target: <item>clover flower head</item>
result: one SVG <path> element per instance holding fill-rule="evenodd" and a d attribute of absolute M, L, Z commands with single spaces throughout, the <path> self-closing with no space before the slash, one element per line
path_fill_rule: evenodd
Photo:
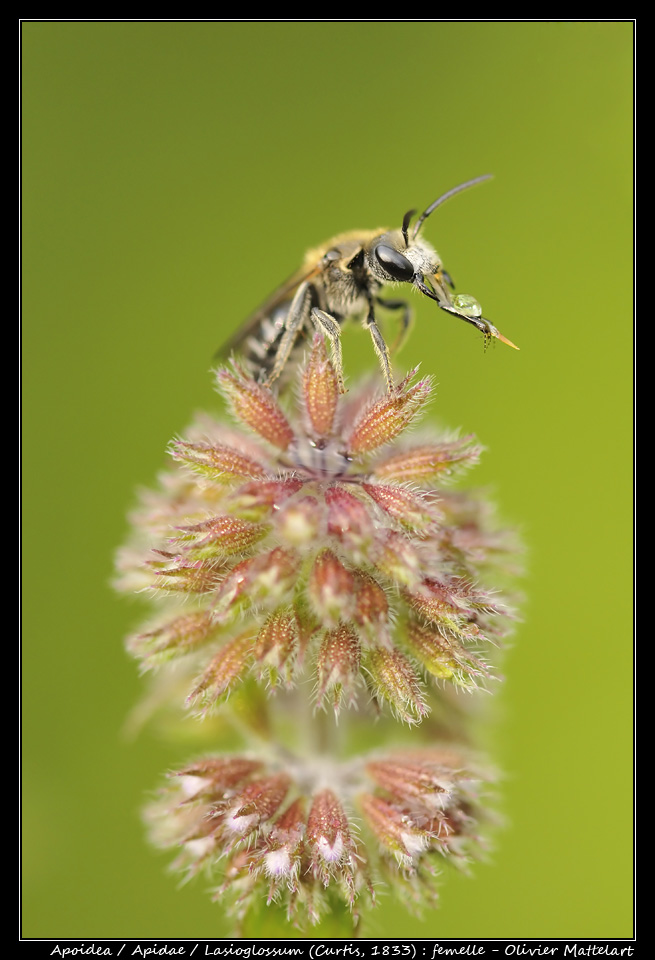
<path fill-rule="evenodd" d="M 317 705 L 339 711 L 369 700 L 411 726 L 427 716 L 426 679 L 469 689 L 488 684 L 495 675 L 489 657 L 509 623 L 507 611 L 493 591 L 480 585 L 484 574 L 503 554 L 502 537 L 488 529 L 485 501 L 437 487 L 477 461 L 481 449 L 471 437 L 410 441 L 402 436 L 419 418 L 431 396 L 431 381 L 411 373 L 391 392 L 376 398 L 365 388 L 343 398 L 321 337 L 316 335 L 292 412 L 287 413 L 271 390 L 253 381 L 238 367 L 218 370 L 217 382 L 239 424 L 239 433 L 219 422 L 201 421 L 192 428 L 190 438 L 173 441 L 170 450 L 175 469 L 162 478 L 160 491 L 146 494 L 134 520 L 138 536 L 121 558 L 123 588 L 142 588 L 160 601 L 161 614 L 130 638 L 129 648 L 147 669 L 181 658 L 190 668 L 187 704 L 203 715 L 253 674 L 270 688 L 293 686 L 302 676 L 313 675 Z"/>

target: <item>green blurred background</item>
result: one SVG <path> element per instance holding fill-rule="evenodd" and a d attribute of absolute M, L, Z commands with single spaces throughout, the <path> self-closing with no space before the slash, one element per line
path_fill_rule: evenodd
<path fill-rule="evenodd" d="M 23 22 L 24 140 L 24 933 L 25 937 L 221 937 L 230 931 L 200 882 L 179 890 L 164 870 L 167 858 L 147 848 L 138 814 L 145 794 L 190 750 L 146 732 L 130 743 L 121 732 L 143 686 L 122 644 L 142 612 L 109 589 L 114 549 L 123 541 L 136 485 L 152 484 L 170 438 L 183 430 L 195 409 L 219 408 L 208 372 L 214 350 L 298 263 L 306 248 L 346 229 L 396 225 L 410 205 L 422 209 L 441 192 L 480 173 L 493 172 L 496 179 L 449 202 L 425 228 L 462 291 L 478 297 L 486 314 L 522 351 L 497 345 L 485 353 L 478 333 L 417 296 L 415 332 L 395 364 L 398 371 L 419 362 L 439 381 L 434 417 L 477 434 L 489 450 L 472 479 L 493 486 L 504 518 L 521 526 L 529 551 L 524 620 L 507 660 L 495 739 L 498 764 L 507 772 L 503 807 L 508 823 L 491 862 L 444 883 L 440 909 L 417 922 L 388 897 L 368 930 L 377 937 L 627 937 L 632 935 L 631 474 L 632 426 L 632 24 L 628 22 L 41 22 Z M 350 375 L 375 363 L 367 335 L 356 333 L 347 341 L 346 368 Z"/>

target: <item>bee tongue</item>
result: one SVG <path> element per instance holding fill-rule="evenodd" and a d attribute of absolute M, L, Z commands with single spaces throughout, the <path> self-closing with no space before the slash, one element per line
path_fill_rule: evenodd
<path fill-rule="evenodd" d="M 509 346 L 517 350 L 520 350 L 520 348 L 494 328 L 493 336 Z"/>

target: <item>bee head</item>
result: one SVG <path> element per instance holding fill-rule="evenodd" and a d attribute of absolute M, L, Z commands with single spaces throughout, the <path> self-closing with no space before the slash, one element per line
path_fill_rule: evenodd
<path fill-rule="evenodd" d="M 455 187 L 435 200 L 417 219 L 410 234 L 410 226 L 415 210 L 406 212 L 399 230 L 389 231 L 374 238 L 366 252 L 366 260 L 369 273 L 382 284 L 397 282 L 410 283 L 422 294 L 437 302 L 440 308 L 470 323 L 483 333 L 486 342 L 492 338 L 499 339 L 517 349 L 514 344 L 501 335 L 491 323 L 482 317 L 479 302 L 469 295 L 452 296 L 447 287 L 454 288 L 451 276 L 445 271 L 437 253 L 432 246 L 419 235 L 422 225 L 429 215 L 449 198 L 470 187 L 490 178 L 490 175 L 483 175 Z"/>
<path fill-rule="evenodd" d="M 428 277 L 439 280 L 443 275 L 441 260 L 433 247 L 421 238 L 409 238 L 404 228 L 383 234 L 375 238 L 367 253 L 367 265 L 371 274 L 382 284 L 398 283 L 410 283 L 423 292 Z"/>
<path fill-rule="evenodd" d="M 410 220 L 416 211 L 409 211 L 405 216 L 401 229 L 387 232 L 376 237 L 371 244 L 367 252 L 367 265 L 370 273 L 383 284 L 396 282 L 417 284 L 417 280 L 422 281 L 425 275 L 432 276 L 441 270 L 441 262 L 434 248 L 422 238 L 409 237 L 408 230 Z"/>
<path fill-rule="evenodd" d="M 381 235 L 373 242 L 368 258 L 369 269 L 382 283 L 397 282 L 410 282 L 424 294 L 441 302 L 449 299 L 443 288 L 443 281 L 449 284 L 450 278 L 444 273 L 441 262 L 436 252 L 428 243 L 418 236 L 421 226 L 430 214 L 449 198 L 462 191 L 489 178 L 490 175 L 483 175 L 457 186 L 441 196 L 426 208 L 415 223 L 410 237 L 410 223 L 416 211 L 411 209 L 404 216 L 401 229 Z M 436 281 L 438 288 L 436 292 L 432 289 L 431 280 Z"/>

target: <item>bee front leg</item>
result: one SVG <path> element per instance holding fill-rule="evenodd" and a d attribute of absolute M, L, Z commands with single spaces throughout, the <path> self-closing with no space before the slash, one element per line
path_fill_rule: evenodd
<path fill-rule="evenodd" d="M 284 322 L 284 331 L 275 355 L 275 361 L 271 372 L 264 382 L 264 385 L 269 386 L 280 376 L 292 352 L 298 334 L 307 320 L 313 293 L 313 289 L 307 280 L 300 284 L 293 298 Z"/>
<path fill-rule="evenodd" d="M 311 318 L 315 325 L 318 331 L 324 333 L 330 340 L 333 363 L 337 377 L 339 392 L 343 394 L 347 392 L 344 384 L 341 340 L 340 338 L 341 330 L 339 325 L 333 317 L 318 308 L 314 308 L 311 313 Z"/>
<path fill-rule="evenodd" d="M 392 311 L 401 311 L 400 321 L 401 327 L 395 342 L 391 348 L 390 353 L 394 354 L 400 350 L 406 341 L 413 324 L 413 312 L 409 303 L 403 300 L 385 300 L 381 298 L 376 298 L 376 303 L 385 309 Z"/>
<path fill-rule="evenodd" d="M 376 322 L 372 307 L 370 303 L 369 312 L 366 320 L 366 324 L 373 340 L 373 345 L 379 360 L 386 381 L 388 393 L 395 391 L 388 348 Z"/>

